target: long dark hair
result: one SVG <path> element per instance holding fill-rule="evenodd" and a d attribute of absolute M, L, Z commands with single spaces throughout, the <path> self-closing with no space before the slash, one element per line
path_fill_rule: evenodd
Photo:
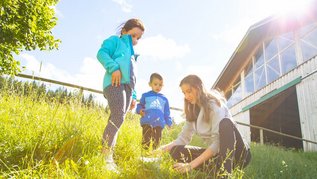
<path fill-rule="evenodd" d="M 120 34 L 120 37 L 122 35 L 124 31 L 127 32 L 132 29 L 136 27 L 140 28 L 143 31 L 145 31 L 145 28 L 143 22 L 139 19 L 133 18 L 126 21 L 126 22 L 121 24 L 118 28 L 118 34 Z"/>
<path fill-rule="evenodd" d="M 196 89 L 198 93 L 197 94 L 197 103 L 199 103 L 201 108 L 204 110 L 204 120 L 208 121 L 210 116 L 210 112 L 214 112 L 212 108 L 211 107 L 210 102 L 211 100 L 215 101 L 218 106 L 220 106 L 226 101 L 224 97 L 219 90 L 213 89 L 209 91 L 207 91 L 203 84 L 201 79 L 196 75 L 189 75 L 182 79 L 179 86 L 181 87 L 184 83 L 188 85 L 192 88 Z M 197 104 L 192 104 L 184 98 L 184 108 L 187 122 L 188 121 L 193 121 L 197 120 L 197 119 L 200 109 Z"/>

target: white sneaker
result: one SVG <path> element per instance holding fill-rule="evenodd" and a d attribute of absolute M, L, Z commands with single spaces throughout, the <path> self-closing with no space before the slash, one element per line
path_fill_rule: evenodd
<path fill-rule="evenodd" d="M 144 157 L 142 155 L 140 159 L 142 159 L 140 160 L 146 163 L 158 162 L 162 159 L 161 158 L 155 157 Z"/>
<path fill-rule="evenodd" d="M 117 174 L 119 174 L 120 173 L 118 169 L 118 166 L 113 162 L 106 162 L 105 169 L 106 167 L 106 170 L 113 172 Z"/>

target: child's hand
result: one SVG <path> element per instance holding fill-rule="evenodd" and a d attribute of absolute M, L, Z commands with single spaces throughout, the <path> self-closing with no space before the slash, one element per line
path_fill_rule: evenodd
<path fill-rule="evenodd" d="M 112 86 L 118 87 L 119 85 L 120 87 L 121 79 L 121 71 L 119 70 L 117 70 L 113 72 L 112 75 L 112 82 L 111 80 Z"/>
<path fill-rule="evenodd" d="M 141 109 L 140 111 L 140 115 L 143 117 L 145 114 L 144 109 Z"/>
<path fill-rule="evenodd" d="M 129 110 L 130 110 L 130 111 L 134 109 L 136 104 L 136 100 L 132 99 Z"/>

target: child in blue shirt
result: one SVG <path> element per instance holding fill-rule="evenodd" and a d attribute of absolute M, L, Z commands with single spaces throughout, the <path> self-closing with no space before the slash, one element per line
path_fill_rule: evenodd
<path fill-rule="evenodd" d="M 170 127 L 172 124 L 172 120 L 170 116 L 170 111 L 168 99 L 162 94 L 158 92 L 160 92 L 163 86 L 163 79 L 161 75 L 157 73 L 152 73 L 150 79 L 149 86 L 153 89 L 150 91 L 142 94 L 140 101 L 137 105 L 136 112 L 142 116 L 140 121 L 142 128 L 142 145 L 144 149 L 148 150 L 152 142 L 152 149 L 156 149 L 160 141 L 163 128 L 167 125 Z"/>

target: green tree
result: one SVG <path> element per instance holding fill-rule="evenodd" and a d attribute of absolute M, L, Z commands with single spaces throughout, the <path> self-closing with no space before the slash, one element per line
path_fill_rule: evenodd
<path fill-rule="evenodd" d="M 21 69 L 19 61 L 15 60 L 13 56 L 14 53 L 18 55 L 22 50 L 33 50 L 37 49 L 44 50 L 48 50 L 57 49 L 60 42 L 60 39 L 55 39 L 51 32 L 52 28 L 56 25 L 57 21 L 54 8 L 59 0 L 1 0 L 0 3 L 0 75 L 5 74 L 15 75 L 21 71 Z"/>

